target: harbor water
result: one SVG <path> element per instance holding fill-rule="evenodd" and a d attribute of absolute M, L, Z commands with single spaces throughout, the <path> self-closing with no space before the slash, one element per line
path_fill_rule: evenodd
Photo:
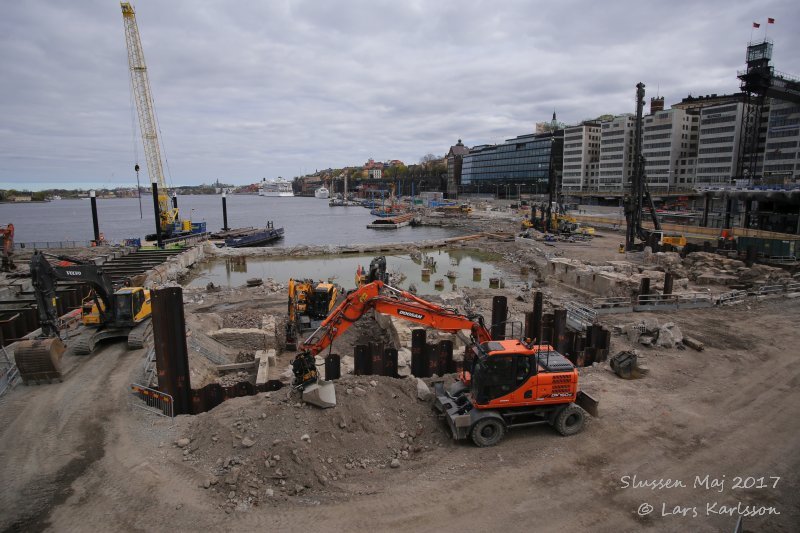
<path fill-rule="evenodd" d="M 461 235 L 461 230 L 437 227 L 405 227 L 395 230 L 380 231 L 367 229 L 366 225 L 374 220 L 368 209 L 359 206 L 345 207 L 330 207 L 327 200 L 304 197 L 264 197 L 252 195 L 229 195 L 227 199 L 228 223 L 230 227 L 264 227 L 270 219 L 276 227 L 284 227 L 286 235 L 272 246 L 323 245 L 343 245 L 359 243 L 408 242 L 446 238 Z M 67 199 L 41 203 L 0 204 L 0 224 L 15 224 L 15 242 L 68 241 L 90 241 L 93 237 L 90 201 L 81 199 L 71 200 Z M 97 199 L 100 233 L 113 242 L 129 238 L 140 238 L 155 231 L 152 197 L 148 195 L 141 198 L 141 216 L 139 198 Z M 222 226 L 222 210 L 221 195 L 189 195 L 178 197 L 181 218 L 189 218 L 194 222 L 206 222 L 208 231 L 218 231 Z"/>

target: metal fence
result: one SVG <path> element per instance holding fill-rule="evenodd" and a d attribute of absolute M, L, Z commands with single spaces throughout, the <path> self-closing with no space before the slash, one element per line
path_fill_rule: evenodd
<path fill-rule="evenodd" d="M 715 296 L 707 292 L 680 293 L 667 295 L 659 294 L 653 294 L 641 295 L 635 298 L 624 297 L 592 298 L 592 309 L 577 305 L 572 307 L 568 306 L 568 316 L 574 323 L 578 320 L 582 309 L 590 311 L 596 320 L 597 314 L 627 313 L 634 311 L 649 311 L 689 309 L 737 304 L 748 297 L 755 297 L 800 292 L 800 282 L 793 282 L 786 284 L 766 285 L 746 291 L 742 290 L 734 290 Z M 591 315 L 584 315 L 584 320 Z"/>
<path fill-rule="evenodd" d="M 14 249 L 31 249 L 36 250 L 43 249 L 76 248 L 83 248 L 91 246 L 91 241 L 36 241 L 32 242 L 18 242 L 14 243 Z"/>
<path fill-rule="evenodd" d="M 786 290 L 786 286 L 782 285 L 764 285 L 749 291 L 749 294 L 757 296 L 761 296 L 780 293 L 784 292 Z"/>
<path fill-rule="evenodd" d="M 574 302 L 569 302 L 566 304 L 567 316 L 567 323 L 576 330 L 581 331 L 596 323 L 598 319 L 598 313 L 593 309 Z"/>
<path fill-rule="evenodd" d="M 2 356 L 0 359 L 0 397 L 2 397 L 4 393 L 11 389 L 19 378 L 19 373 L 16 367 L 11 360 L 6 351 L 4 346 L 0 346 L 0 350 L 2 351 Z"/>
<path fill-rule="evenodd" d="M 133 406 L 167 417 L 174 418 L 174 405 L 173 396 L 142 385 L 133 383 L 131 389 L 133 395 L 143 402 L 133 402 Z"/>
<path fill-rule="evenodd" d="M 716 301 L 717 305 L 729 305 L 733 304 L 738 303 L 744 300 L 747 295 L 746 291 L 738 290 L 734 290 L 727 293 L 718 296 Z"/>

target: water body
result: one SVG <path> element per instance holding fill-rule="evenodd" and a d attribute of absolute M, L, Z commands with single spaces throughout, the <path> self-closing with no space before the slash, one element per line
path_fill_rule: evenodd
<path fill-rule="evenodd" d="M 250 195 L 232 195 L 227 198 L 229 227 L 265 227 L 267 220 L 272 220 L 276 227 L 285 227 L 285 237 L 272 246 L 282 246 L 398 242 L 411 242 L 457 236 L 464 232 L 450 228 L 426 227 L 406 227 L 395 230 L 370 230 L 365 227 L 375 218 L 364 207 L 330 207 L 327 200 L 302 197 L 281 198 Z M 90 241 L 93 237 L 90 200 L 77 199 L 25 204 L 0 204 L 0 224 L 14 223 L 17 242 L 53 241 Z M 97 199 L 100 231 L 111 241 L 120 241 L 126 238 L 140 238 L 155 231 L 152 196 L 143 196 L 141 217 L 138 198 Z M 195 222 L 206 222 L 209 231 L 216 231 L 222 227 L 221 197 L 210 195 L 179 196 L 179 207 L 182 217 L 188 217 Z"/>
<path fill-rule="evenodd" d="M 216 285 L 234 287 L 244 285 L 249 278 L 272 278 L 284 284 L 289 278 L 322 280 L 331 279 L 348 290 L 355 288 L 355 273 L 359 264 L 366 269 L 374 255 L 349 255 L 317 256 L 304 259 L 292 258 L 279 259 L 267 258 L 240 257 L 210 262 L 197 267 L 198 275 L 189 283 L 188 287 L 205 287 L 210 281 Z M 404 280 L 393 285 L 406 290 L 413 282 L 420 294 L 431 294 L 438 290 L 451 291 L 454 284 L 458 287 L 478 287 L 489 288 L 489 277 L 501 277 L 501 272 L 497 270 L 491 262 L 501 259 L 499 255 L 470 250 L 436 250 L 426 252 L 426 256 L 431 257 L 436 261 L 435 271 L 427 278 L 422 277 L 422 263 L 413 261 L 409 255 L 386 255 L 388 272 L 399 272 L 405 276 Z M 436 280 L 444 280 L 443 289 L 435 289 Z M 474 277 L 472 270 L 481 267 L 480 277 Z M 447 277 L 448 272 L 455 273 L 456 277 Z"/>

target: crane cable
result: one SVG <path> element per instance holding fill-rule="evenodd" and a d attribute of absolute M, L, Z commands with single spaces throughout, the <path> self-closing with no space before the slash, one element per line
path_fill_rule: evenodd
<path fill-rule="evenodd" d="M 131 122 L 132 142 L 134 155 L 135 167 L 133 168 L 138 168 L 138 144 L 136 138 L 136 133 L 137 129 L 136 122 L 136 116 L 134 94 L 133 78 L 131 74 L 129 77 L 129 99 L 131 115 Z M 140 213 L 140 219 L 143 219 L 143 213 L 141 199 L 141 190 L 138 171 L 136 172 L 137 190 L 137 195 L 139 203 Z"/>

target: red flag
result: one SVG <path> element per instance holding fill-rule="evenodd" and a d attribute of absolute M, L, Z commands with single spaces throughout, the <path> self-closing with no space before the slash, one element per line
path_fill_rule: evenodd
<path fill-rule="evenodd" d="M 773 18 L 768 18 L 768 22 L 769 24 L 773 24 L 775 23 L 775 19 Z"/>
<path fill-rule="evenodd" d="M 755 22 L 753 22 L 753 28 L 759 28 L 760 26 L 760 24 Z"/>

